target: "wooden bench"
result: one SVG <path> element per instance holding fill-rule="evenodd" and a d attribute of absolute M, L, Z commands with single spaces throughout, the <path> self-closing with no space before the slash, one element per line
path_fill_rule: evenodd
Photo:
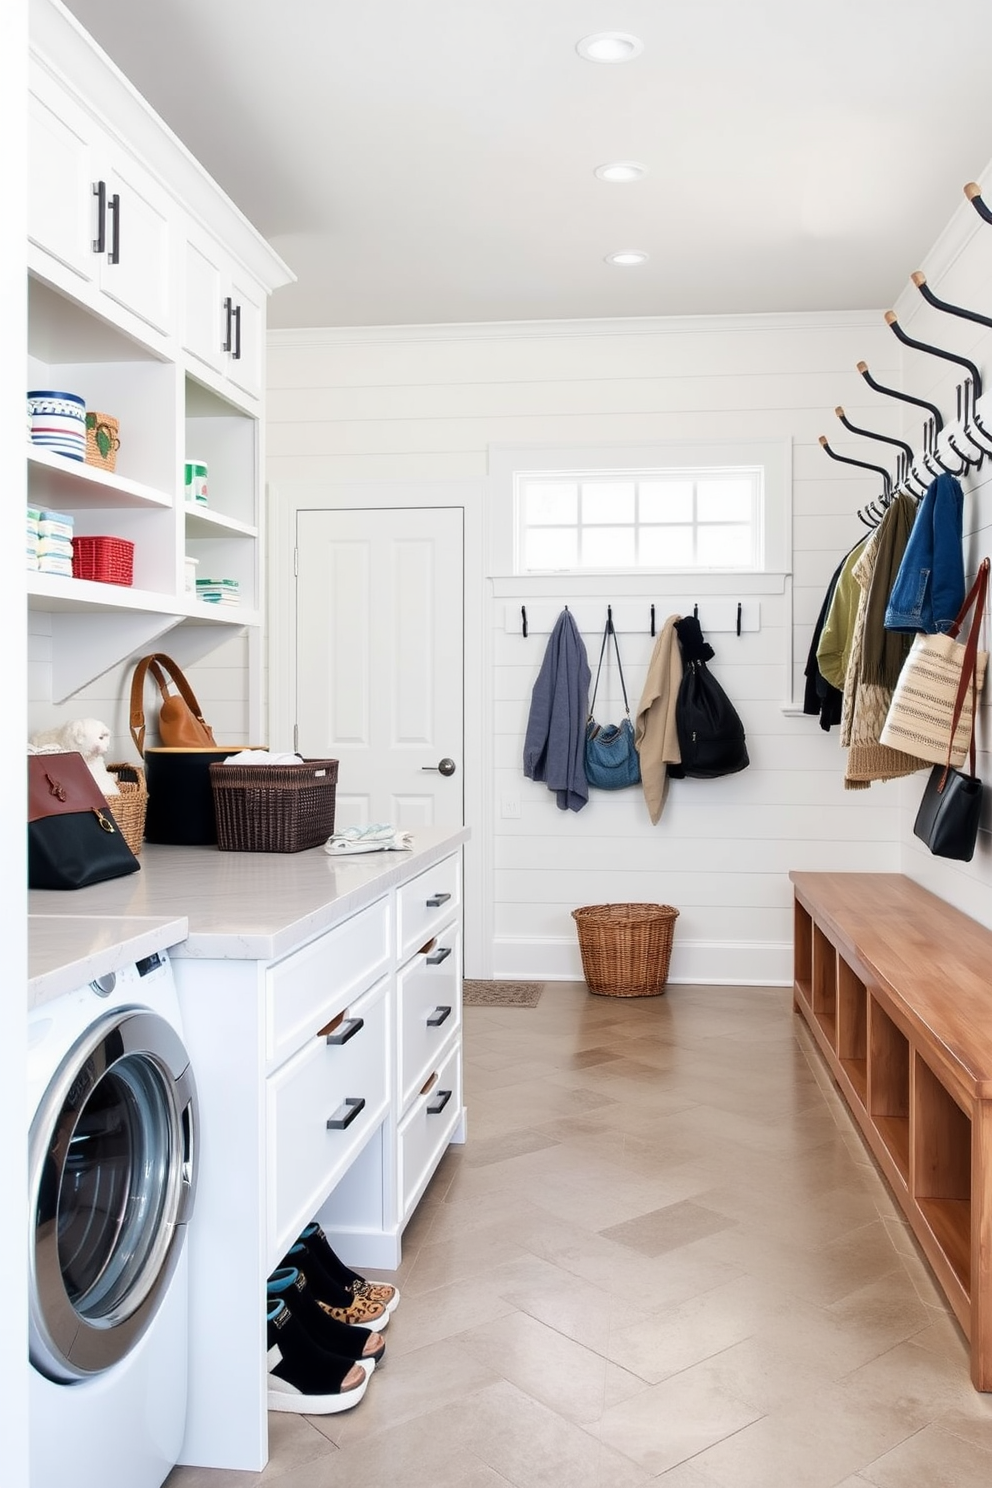
<path fill-rule="evenodd" d="M 792 872 L 795 900 L 795 1008 L 802 1014 L 869 1147 L 887 1179 L 970 1344 L 972 1381 L 977 1390 L 992 1391 L 992 932 L 900 874 Z"/>

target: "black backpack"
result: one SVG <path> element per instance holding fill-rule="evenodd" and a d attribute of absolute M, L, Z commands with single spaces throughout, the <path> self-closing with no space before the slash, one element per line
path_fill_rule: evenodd
<path fill-rule="evenodd" d="M 750 764 L 741 719 L 721 686 L 709 672 L 705 662 L 715 653 L 704 640 L 698 620 L 693 616 L 676 622 L 683 663 L 683 675 L 676 701 L 675 717 L 683 775 L 692 778 L 714 778 L 739 772 Z"/>

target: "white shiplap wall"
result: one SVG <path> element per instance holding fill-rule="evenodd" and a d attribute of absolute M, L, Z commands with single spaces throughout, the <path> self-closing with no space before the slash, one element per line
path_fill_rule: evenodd
<path fill-rule="evenodd" d="M 63 703 L 53 702 L 52 667 L 53 646 L 51 614 L 30 610 L 28 618 L 28 727 L 30 733 L 51 728 L 75 718 L 96 717 L 106 724 L 112 736 L 107 758 L 114 761 L 139 760 L 129 731 L 129 705 L 133 660 L 113 667 Z M 249 641 L 243 633 L 226 640 L 196 664 L 182 665 L 217 741 L 233 745 L 263 742 L 249 737 Z M 145 694 L 149 745 L 158 741 L 154 731 L 157 691 L 148 681 Z M 171 654 L 169 634 L 149 649 Z"/>
<path fill-rule="evenodd" d="M 675 782 L 661 823 L 651 827 L 639 791 L 596 796 L 580 814 L 561 813 L 545 787 L 523 780 L 520 761 L 530 695 L 547 639 L 506 631 L 507 605 L 576 602 L 643 604 L 645 629 L 621 637 L 630 693 L 638 698 L 652 644 L 645 622 L 652 599 L 661 620 L 693 595 L 637 580 L 614 584 L 519 581 L 490 571 L 483 553 L 471 554 L 467 585 L 483 586 L 486 598 L 484 721 L 491 764 L 477 798 L 486 803 L 470 823 L 482 850 L 481 871 L 467 889 L 491 899 L 487 944 L 469 948 L 470 975 L 575 977 L 580 970 L 571 907 L 601 901 L 665 901 L 680 908 L 671 973 L 673 981 L 791 982 L 791 869 L 896 869 L 902 813 L 897 783 L 846 793 L 837 731 L 824 735 L 815 719 L 790 712 L 826 582 L 843 554 L 863 531 L 854 512 L 876 492 L 875 478 L 829 461 L 816 443 L 821 432 L 846 453 L 867 457 L 832 417 L 841 403 L 854 421 L 897 434 L 903 411 L 869 390 L 854 369 L 862 357 L 883 382 L 899 377 L 899 349 L 879 312 L 271 333 L 269 344 L 268 473 L 272 505 L 319 488 L 327 506 L 360 481 L 423 484 L 473 481 L 484 497 L 490 445 L 624 445 L 741 438 L 791 441 L 793 469 L 793 577 L 759 595 L 761 630 L 743 635 L 713 633 L 714 671 L 739 708 L 747 731 L 752 767 L 738 776 L 711 782 Z M 699 585 L 700 620 L 706 627 L 706 597 Z M 509 517 L 497 509 L 486 530 Z"/>
<path fill-rule="evenodd" d="M 992 693 L 987 682 L 978 721 L 976 771 L 986 784 L 982 823 L 974 859 L 969 865 L 933 858 L 911 832 L 926 776 L 916 776 L 900 785 L 901 870 L 986 925 L 992 926 L 992 781 Z M 907 265 L 907 275 L 917 268 L 924 271 L 930 288 L 940 300 L 992 318 L 992 224 L 983 223 L 968 203 L 963 201 L 947 229 L 924 263 Z M 909 285 L 895 303 L 900 325 L 911 338 L 969 358 L 992 387 L 992 330 L 928 306 L 916 288 Z M 963 527 L 966 577 L 970 585 L 981 557 L 992 556 L 992 457 L 979 472 L 973 469 L 960 477 L 965 494 Z M 965 374 L 964 369 L 912 348 L 901 348 L 903 390 L 936 404 L 948 422 L 956 417 L 955 385 Z M 920 419 L 906 418 L 903 435 L 915 450 L 920 446 Z M 980 409 L 985 425 L 992 428 L 992 398 L 986 397 Z M 987 621 L 982 644 L 988 647 L 990 628 Z"/>

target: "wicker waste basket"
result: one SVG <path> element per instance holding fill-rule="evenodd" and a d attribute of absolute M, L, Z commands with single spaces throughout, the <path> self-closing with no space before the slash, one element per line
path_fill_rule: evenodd
<path fill-rule="evenodd" d="M 119 794 L 108 798 L 108 803 L 119 828 L 132 852 L 138 857 L 144 837 L 148 795 L 143 767 L 139 765 L 126 762 L 107 763 L 107 770 L 117 781 Z"/>
<path fill-rule="evenodd" d="M 668 974 L 677 909 L 663 904 L 618 903 L 586 906 L 571 911 L 576 924 L 584 976 L 590 991 L 598 995 L 621 997 L 655 996 L 664 992 Z"/>

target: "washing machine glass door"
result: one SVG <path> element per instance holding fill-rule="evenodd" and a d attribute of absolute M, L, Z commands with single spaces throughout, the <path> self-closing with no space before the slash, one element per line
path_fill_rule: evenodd
<path fill-rule="evenodd" d="M 33 1226 L 30 1287 L 31 1358 L 36 1368 L 55 1380 L 73 1381 L 109 1368 L 130 1352 L 156 1313 L 179 1258 L 192 1203 L 195 1179 L 195 1093 L 187 1052 L 173 1027 L 150 1011 L 122 1009 L 93 1025 L 64 1059 L 35 1115 L 29 1139 Z"/>

